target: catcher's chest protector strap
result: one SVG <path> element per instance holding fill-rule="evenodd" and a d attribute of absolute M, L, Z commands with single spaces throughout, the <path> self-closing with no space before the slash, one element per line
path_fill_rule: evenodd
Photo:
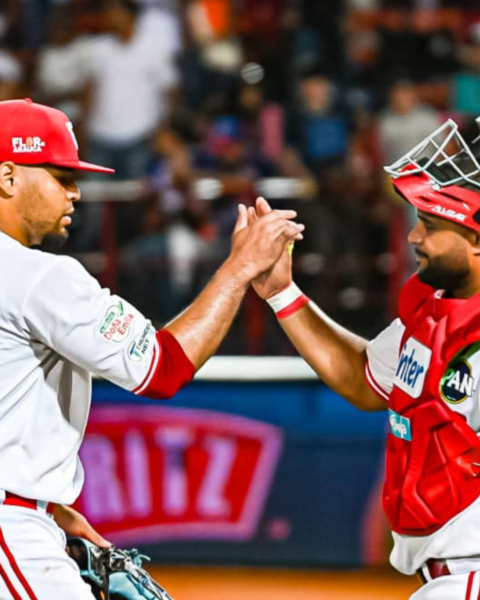
<path fill-rule="evenodd" d="M 450 362 L 458 352 L 480 339 L 480 303 L 476 297 L 465 300 L 444 299 L 424 286 L 421 294 L 416 294 L 412 312 L 400 305 L 400 313 L 406 329 L 402 340 L 401 351 L 389 403 L 390 430 L 387 447 L 386 479 L 383 494 L 384 508 L 394 531 L 404 534 L 422 536 L 434 532 L 467 507 L 480 495 L 480 440 L 461 414 L 453 411 L 440 397 L 440 387 L 443 376 Z M 410 289 L 417 284 L 411 281 L 406 284 Z"/>

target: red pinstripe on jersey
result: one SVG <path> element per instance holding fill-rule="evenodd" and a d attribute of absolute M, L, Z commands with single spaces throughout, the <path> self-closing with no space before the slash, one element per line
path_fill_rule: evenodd
<path fill-rule="evenodd" d="M 158 364 L 159 359 L 161 355 L 161 348 L 158 344 L 157 339 L 154 344 L 152 358 L 148 371 L 144 379 L 139 386 L 132 390 L 134 394 L 141 394 L 143 390 L 147 387 Z"/>
<path fill-rule="evenodd" d="M 190 382 L 195 373 L 195 368 L 174 336 L 167 330 L 163 329 L 156 332 L 156 337 L 154 351 L 149 369 L 147 375 L 141 384 L 132 391 L 136 394 L 152 398 L 169 398 L 176 394 L 180 388 Z"/>
<path fill-rule="evenodd" d="M 30 586 L 26 580 L 18 565 L 5 540 L 2 529 L 0 527 L 0 547 L 9 561 L 10 566 L 30 599 L 31 600 L 38 600 Z M 17 591 L 13 590 L 13 585 L 9 580 L 3 568 L 2 567 L 1 574 L 9 590 L 14 597 L 14 600 L 22 600 L 21 596 Z"/>
<path fill-rule="evenodd" d="M 8 590 L 12 596 L 13 600 L 22 600 L 21 596 L 18 594 L 14 587 L 12 583 L 9 579 L 8 576 L 3 568 L 0 563 L 0 576 L 3 580 L 7 586 Z"/>
<path fill-rule="evenodd" d="M 375 379 L 369 366 L 369 364 L 367 361 L 365 368 L 365 372 L 366 380 L 371 389 L 384 400 L 388 402 L 389 395 L 380 385 Z"/>
<path fill-rule="evenodd" d="M 475 575 L 475 572 L 471 572 L 469 575 L 467 586 L 466 597 L 465 595 L 465 600 L 470 600 L 470 596 L 472 588 L 473 583 L 473 579 Z"/>

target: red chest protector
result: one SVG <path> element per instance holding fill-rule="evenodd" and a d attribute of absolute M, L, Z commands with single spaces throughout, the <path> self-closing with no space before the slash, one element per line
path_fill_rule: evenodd
<path fill-rule="evenodd" d="M 480 441 L 463 416 L 453 411 L 440 397 L 441 380 L 452 358 L 465 347 L 480 340 L 480 295 L 465 300 L 443 299 L 430 287 L 423 284 L 414 276 L 403 288 L 398 314 L 406 328 L 401 345 L 401 351 L 389 404 L 390 431 L 387 444 L 386 478 L 383 493 L 384 510 L 395 532 L 422 537 L 434 532 L 467 507 L 480 495 Z"/>

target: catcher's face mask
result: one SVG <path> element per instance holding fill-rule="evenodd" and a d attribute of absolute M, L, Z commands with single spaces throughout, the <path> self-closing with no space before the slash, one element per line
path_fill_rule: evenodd
<path fill-rule="evenodd" d="M 456 123 L 449 119 L 430 135 L 385 170 L 391 177 L 395 190 L 407 201 L 420 210 L 465 226 L 476 231 L 480 231 L 480 164 L 475 154 L 480 150 L 480 135 L 469 145 L 463 138 Z M 476 123 L 480 124 L 480 116 Z"/>

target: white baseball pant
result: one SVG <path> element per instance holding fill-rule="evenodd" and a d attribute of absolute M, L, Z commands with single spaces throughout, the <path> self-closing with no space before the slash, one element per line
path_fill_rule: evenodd
<path fill-rule="evenodd" d="M 66 537 L 64 533 L 56 524 L 53 518 L 43 510 L 2 504 L 0 508 L 0 600 L 95 600 L 88 585 L 81 579 L 78 566 L 67 554 L 65 550 Z"/>

